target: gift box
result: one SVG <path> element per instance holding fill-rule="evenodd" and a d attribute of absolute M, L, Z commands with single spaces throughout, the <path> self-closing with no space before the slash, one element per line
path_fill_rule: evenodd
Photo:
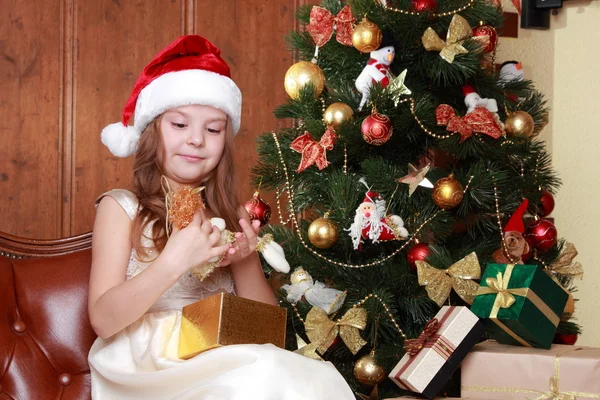
<path fill-rule="evenodd" d="M 478 318 L 467 307 L 444 306 L 432 320 L 426 326 L 422 334 L 416 339 L 406 341 L 405 345 L 407 352 L 388 376 L 399 386 L 404 389 L 419 393 L 432 400 L 443 387 L 464 358 L 474 345 L 480 340 L 484 329 Z"/>
<path fill-rule="evenodd" d="M 550 348 L 561 316 L 568 299 L 568 293 L 544 272 L 535 265 L 495 264 L 488 264 L 475 297 L 471 311 L 481 318 L 487 318 L 484 322 L 494 333 L 493 337 L 500 343 L 518 345 L 529 347 Z"/>
<path fill-rule="evenodd" d="M 260 344 L 271 343 L 284 349 L 286 332 L 286 309 L 236 296 L 226 293 L 220 293 L 183 307 L 179 339 L 178 354 L 179 358 L 188 359 L 200 353 L 217 347 L 236 344 Z"/>
<path fill-rule="evenodd" d="M 470 354 L 466 357 L 461 366 L 461 395 L 493 400 L 510 399 L 557 399 L 561 400 L 600 399 L 600 349 L 566 345 L 553 345 L 549 350 L 511 346 L 500 344 L 494 341 L 486 341 L 475 346 Z"/>

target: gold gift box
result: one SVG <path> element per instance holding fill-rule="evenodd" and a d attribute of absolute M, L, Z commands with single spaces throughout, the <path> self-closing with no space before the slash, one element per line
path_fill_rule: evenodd
<path fill-rule="evenodd" d="M 286 309 L 279 307 L 239 297 L 226 293 L 220 293 L 183 307 L 178 350 L 178 356 L 182 359 L 189 359 L 203 352 L 217 347 L 236 344 L 261 344 L 270 343 L 282 348 L 285 348 L 286 322 Z"/>

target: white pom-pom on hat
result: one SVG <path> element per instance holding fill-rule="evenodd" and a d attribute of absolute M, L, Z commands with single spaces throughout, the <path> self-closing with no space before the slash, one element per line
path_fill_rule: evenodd
<path fill-rule="evenodd" d="M 102 130 L 101 135 L 101 140 L 104 145 L 107 146 L 112 154 L 118 157 L 127 157 L 135 153 L 140 136 L 140 132 L 133 126 L 125 126 L 120 122 L 109 125 Z"/>

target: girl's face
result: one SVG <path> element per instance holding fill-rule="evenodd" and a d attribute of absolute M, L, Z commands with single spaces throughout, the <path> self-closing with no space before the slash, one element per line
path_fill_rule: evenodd
<path fill-rule="evenodd" d="M 226 139 L 228 121 L 226 114 L 222 111 L 209 106 L 195 105 L 190 105 L 171 109 L 164 113 L 160 121 L 160 132 L 163 146 L 161 159 L 163 171 L 175 184 L 199 184 L 218 164 L 223 153 Z"/>

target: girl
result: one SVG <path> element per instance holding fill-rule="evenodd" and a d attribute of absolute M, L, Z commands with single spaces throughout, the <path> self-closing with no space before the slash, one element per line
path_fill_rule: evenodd
<path fill-rule="evenodd" d="M 230 77 L 229 69 L 215 46 L 200 36 L 190 35 L 180 38 L 160 52 L 142 72 L 124 109 L 121 123 L 109 125 L 102 132 L 102 142 L 117 156 L 124 157 L 135 154 L 133 192 L 115 189 L 98 198 L 93 240 L 93 254 L 89 296 L 89 313 L 92 326 L 99 336 L 89 353 L 93 399 L 254 399 L 266 400 L 327 399 L 355 399 L 342 377 L 331 364 L 314 360 L 268 345 L 240 345 L 217 348 L 185 361 L 176 357 L 182 306 L 222 291 L 270 304 L 278 304 L 263 274 L 256 252 L 258 222 L 251 223 L 235 197 L 236 185 L 233 169 L 233 137 L 240 129 L 241 93 Z M 181 185 L 204 186 L 205 210 L 196 214 L 191 224 L 166 236 L 166 209 L 160 180 L 165 178 L 174 191 Z M 218 245 L 220 232 L 210 224 L 209 217 L 224 218 L 228 228 L 236 232 L 234 245 Z M 220 267 L 201 283 L 189 270 L 193 268 L 224 254 Z M 134 125 L 127 125 L 135 110 Z"/>

